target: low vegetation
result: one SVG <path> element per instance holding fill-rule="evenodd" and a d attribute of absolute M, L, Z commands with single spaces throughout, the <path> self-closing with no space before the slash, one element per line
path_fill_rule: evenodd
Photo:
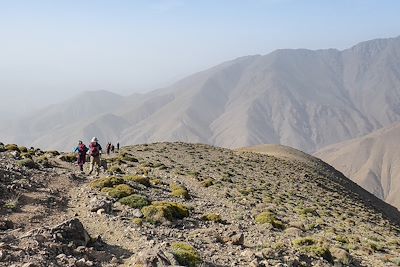
<path fill-rule="evenodd" d="M 134 189 L 130 186 L 125 184 L 120 184 L 116 186 L 108 191 L 108 195 L 114 198 L 120 199 L 131 195 L 134 193 Z"/>
<path fill-rule="evenodd" d="M 22 159 L 18 161 L 18 165 L 22 167 L 30 168 L 31 169 L 38 168 L 37 164 L 30 158 L 24 158 L 26 159 Z"/>
<path fill-rule="evenodd" d="M 172 247 L 172 252 L 180 264 L 184 266 L 193 267 L 199 266 L 202 262 L 201 258 L 199 254 L 196 250 L 195 248 L 188 244 L 184 243 L 173 243 L 171 247 Z"/>
<path fill-rule="evenodd" d="M 272 225 L 275 228 L 280 229 L 284 229 L 285 227 L 285 226 L 282 221 L 278 220 L 274 214 L 272 212 L 268 211 L 267 212 L 259 213 L 261 214 L 257 215 L 255 219 L 256 223 L 260 224 L 264 224 L 268 223 Z"/>
<path fill-rule="evenodd" d="M 143 185 L 147 187 L 151 187 L 150 180 L 148 177 L 135 175 L 127 175 L 129 176 L 125 176 L 122 178 L 126 181 L 132 181 Z"/>
<path fill-rule="evenodd" d="M 145 207 L 141 210 L 146 220 L 151 223 L 162 223 L 166 221 L 173 221 L 177 219 L 182 219 L 189 216 L 189 208 L 182 204 L 173 202 L 154 202 L 150 205 Z"/>
<path fill-rule="evenodd" d="M 132 208 L 138 208 L 140 209 L 144 207 L 149 205 L 150 203 L 146 196 L 141 195 L 137 194 L 133 194 L 119 199 L 119 202 Z"/>
<path fill-rule="evenodd" d="M 59 159 L 66 162 L 72 163 L 77 161 L 77 154 L 71 153 L 69 154 L 64 154 L 59 156 Z"/>
<path fill-rule="evenodd" d="M 170 186 L 171 191 L 171 195 L 178 198 L 188 199 L 190 198 L 189 193 L 186 187 L 182 185 L 180 185 L 176 183 L 172 183 Z"/>
<path fill-rule="evenodd" d="M 118 177 L 103 177 L 105 178 L 100 178 L 90 182 L 90 186 L 93 188 L 101 189 L 105 187 L 112 187 L 124 183 L 124 181 L 122 178 Z"/>
<path fill-rule="evenodd" d="M 109 167 L 107 171 L 108 173 L 113 174 L 124 174 L 124 173 L 120 166 L 118 165 L 112 165 L 114 166 Z"/>

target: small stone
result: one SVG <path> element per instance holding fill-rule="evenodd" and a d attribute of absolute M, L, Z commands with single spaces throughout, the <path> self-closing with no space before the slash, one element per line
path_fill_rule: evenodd
<path fill-rule="evenodd" d="M 340 248 L 331 248 L 330 251 L 335 260 L 336 261 L 346 265 L 350 264 L 352 261 L 351 255 L 345 250 Z"/>
<path fill-rule="evenodd" d="M 239 233 L 233 232 L 227 235 L 228 236 L 223 237 L 223 241 L 226 243 L 229 243 L 233 245 L 243 245 L 244 243 L 244 235 L 243 233 Z"/>
<path fill-rule="evenodd" d="M 251 250 L 243 250 L 245 251 L 241 252 L 241 256 L 248 258 L 246 259 L 250 259 L 254 258 L 255 255 L 254 254 Z"/>
<path fill-rule="evenodd" d="M 252 267 L 258 267 L 261 265 L 259 263 L 255 258 L 250 264 L 249 266 Z"/>
<path fill-rule="evenodd" d="M 98 197 L 94 197 L 90 200 L 89 205 L 89 210 L 92 212 L 96 212 L 101 209 L 102 209 L 106 212 L 104 213 L 110 213 L 112 209 L 112 202 L 108 200 L 104 199 L 99 199 Z"/>
<path fill-rule="evenodd" d="M 21 266 L 23 267 L 37 267 L 37 265 L 31 262 L 30 263 L 26 263 Z"/>
<path fill-rule="evenodd" d="M 75 262 L 75 266 L 80 267 L 86 267 L 86 261 L 83 257 L 82 259 L 80 259 Z"/>
<path fill-rule="evenodd" d="M 56 256 L 57 259 L 61 259 L 66 258 L 66 254 L 60 254 Z"/>
<path fill-rule="evenodd" d="M 102 209 L 97 210 L 97 214 L 100 215 L 104 213 L 105 213 L 105 209 L 101 208 Z"/>
<path fill-rule="evenodd" d="M 133 217 L 138 218 L 142 218 L 143 216 L 142 211 L 141 213 L 140 209 L 134 209 L 131 214 Z"/>
<path fill-rule="evenodd" d="M 119 262 L 119 260 L 114 256 L 111 260 L 110 262 L 113 264 L 118 264 Z"/>
<path fill-rule="evenodd" d="M 46 238 L 45 236 L 39 234 L 35 236 L 34 235 L 34 239 L 40 243 L 41 243 L 45 242 Z"/>
<path fill-rule="evenodd" d="M 94 265 L 93 261 L 86 261 L 86 266 L 90 267 L 94 266 Z"/>

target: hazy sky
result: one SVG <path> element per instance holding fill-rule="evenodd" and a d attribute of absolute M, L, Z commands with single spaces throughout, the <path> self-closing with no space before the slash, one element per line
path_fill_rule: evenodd
<path fill-rule="evenodd" d="M 346 48 L 358 42 L 376 38 L 394 37 L 400 35 L 400 1 L 396 0 L 200 0 L 145 0 L 141 1 L 107 0 L 46 0 L 0 0 L 0 96 L 2 109 L 17 99 L 21 109 L 25 107 L 36 106 L 59 101 L 80 91 L 104 89 L 125 94 L 131 92 L 148 90 L 163 86 L 181 77 L 233 58 L 251 54 L 265 54 L 279 48 Z"/>

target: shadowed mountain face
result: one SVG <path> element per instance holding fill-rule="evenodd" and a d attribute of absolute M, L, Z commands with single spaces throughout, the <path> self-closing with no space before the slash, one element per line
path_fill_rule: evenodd
<path fill-rule="evenodd" d="M 314 151 L 327 145 L 364 135 L 384 126 L 400 120 L 400 38 L 382 39 L 365 42 L 343 51 L 333 49 L 312 51 L 303 49 L 293 50 L 279 50 L 264 56 L 248 56 L 224 63 L 208 70 L 192 75 L 168 88 L 157 90 L 146 94 L 127 97 L 107 96 L 105 92 L 92 92 L 99 97 L 83 97 L 96 100 L 85 103 L 85 109 L 77 111 L 74 107 L 76 100 L 53 106 L 34 115 L 28 120 L 6 131 L 2 129 L 0 138 L 6 141 L 37 145 L 47 148 L 54 148 L 67 150 L 79 139 L 87 140 L 94 134 L 101 136 L 104 142 L 117 139 L 123 143 L 144 143 L 158 141 L 173 141 L 200 142 L 226 147 L 239 147 L 265 143 L 278 143 L 288 145 L 306 151 Z M 104 117 L 106 113 L 114 115 Z"/>
<path fill-rule="evenodd" d="M 342 172 L 363 187 L 380 198 L 400 209 L 400 145 L 399 141 L 400 131 L 400 124 L 398 123 L 377 131 L 365 136 L 334 145 L 329 146 L 317 152 L 315 155 L 327 162 Z"/>

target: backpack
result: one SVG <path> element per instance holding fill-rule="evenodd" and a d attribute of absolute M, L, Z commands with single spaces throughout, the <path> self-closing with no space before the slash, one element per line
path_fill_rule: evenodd
<path fill-rule="evenodd" d="M 85 155 L 88 150 L 88 148 L 83 144 L 82 143 L 79 147 L 79 154 Z"/>
<path fill-rule="evenodd" d="M 99 154 L 99 145 L 96 143 L 91 143 L 90 148 L 90 155 L 93 156 L 98 156 Z"/>

